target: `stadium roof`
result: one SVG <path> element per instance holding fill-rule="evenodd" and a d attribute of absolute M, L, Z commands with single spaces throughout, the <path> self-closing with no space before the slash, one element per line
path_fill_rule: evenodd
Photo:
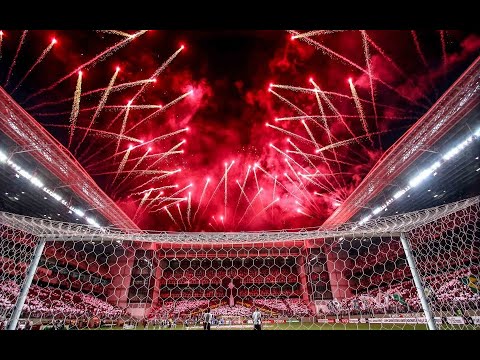
<path fill-rule="evenodd" d="M 479 178 L 480 170 L 478 132 L 480 128 L 480 108 L 479 104 L 480 88 L 480 56 L 472 64 L 440 98 L 424 116 L 389 149 L 354 191 L 325 222 L 322 226 L 330 228 L 349 221 L 359 221 L 370 215 L 386 216 L 413 211 L 455 201 L 480 194 Z M 470 137 L 471 143 L 459 150 L 455 157 L 444 162 L 438 171 L 432 171 L 432 177 L 418 186 L 413 186 L 406 197 L 395 201 L 390 201 L 396 193 L 405 188 L 414 177 L 440 160 L 451 150 Z"/>
<path fill-rule="evenodd" d="M 70 154 L 67 150 L 21 107 L 0 87 L 0 152 L 1 160 L 0 184 L 2 191 L 0 198 L 0 209 L 20 214 L 71 222 L 78 221 L 82 223 L 98 224 L 102 226 L 111 226 L 121 229 L 139 229 L 136 225 L 97 185 L 83 168 Z M 35 178 L 39 181 L 35 187 Z"/>

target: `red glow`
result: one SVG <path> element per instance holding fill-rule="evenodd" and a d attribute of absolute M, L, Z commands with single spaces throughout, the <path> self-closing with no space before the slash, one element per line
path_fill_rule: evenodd
<path fill-rule="evenodd" d="M 295 36 L 293 34 L 290 38 L 291 41 L 294 41 L 295 40 Z"/>
<path fill-rule="evenodd" d="M 275 118 L 274 121 L 277 122 L 279 121 L 278 118 Z"/>
<path fill-rule="evenodd" d="M 56 38 L 52 38 L 52 42 L 51 40 L 52 44 L 56 44 L 57 42 Z"/>
<path fill-rule="evenodd" d="M 191 129 L 188 127 L 186 127 L 185 130 L 188 131 Z"/>
<path fill-rule="evenodd" d="M 314 80 L 313 79 L 313 77 L 309 77 L 309 81 L 311 84 Z"/>
<path fill-rule="evenodd" d="M 118 66 L 116 66 L 116 71 L 119 72 L 120 71 L 120 67 Z"/>
<path fill-rule="evenodd" d="M 348 81 L 351 85 L 352 83 L 352 78 L 350 78 L 352 77 L 348 78 Z"/>
<path fill-rule="evenodd" d="M 80 69 L 78 72 L 79 77 L 80 76 L 84 75 L 83 74 L 83 73 Z"/>
<path fill-rule="evenodd" d="M 154 83 L 158 82 L 157 81 L 157 80 L 158 79 L 154 78 L 150 80 Z"/>
<path fill-rule="evenodd" d="M 127 104 L 128 106 L 132 106 L 131 105 L 133 101 L 134 100 L 129 100 Z"/>
<path fill-rule="evenodd" d="M 182 42 L 180 45 L 180 49 L 183 50 L 185 50 L 185 46 Z"/>
<path fill-rule="evenodd" d="M 150 147 L 149 146 L 148 151 L 151 151 L 153 149 Z"/>
<path fill-rule="evenodd" d="M 133 146 L 131 145 L 129 145 L 128 149 L 131 150 L 133 149 Z"/>
<path fill-rule="evenodd" d="M 3 36 L 4 35 L 3 31 L 0 30 L 0 36 Z"/>

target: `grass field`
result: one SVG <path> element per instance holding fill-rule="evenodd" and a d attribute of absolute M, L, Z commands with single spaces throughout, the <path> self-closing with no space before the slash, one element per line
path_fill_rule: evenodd
<path fill-rule="evenodd" d="M 422 324 L 413 325 L 409 324 L 338 324 L 340 323 L 328 324 L 302 323 L 285 323 L 283 324 L 267 324 L 263 326 L 263 330 L 427 330 L 426 325 Z M 251 325 L 245 325 L 241 327 L 223 326 L 212 326 L 212 331 L 223 330 L 253 330 Z M 169 329 L 159 329 L 165 331 L 174 331 L 178 330 L 195 331 L 204 330 L 200 327 L 194 327 L 184 328 L 182 324 L 175 328 Z M 124 330 L 120 327 L 103 327 L 98 330 Z M 158 327 L 154 329 L 151 325 L 146 331 L 159 330 Z M 131 330 L 144 330 L 143 326 L 139 326 Z"/>

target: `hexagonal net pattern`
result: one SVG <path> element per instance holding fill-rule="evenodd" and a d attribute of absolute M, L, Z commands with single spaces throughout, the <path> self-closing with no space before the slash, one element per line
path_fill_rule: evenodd
<path fill-rule="evenodd" d="M 212 329 L 253 329 L 253 308 L 260 312 L 262 329 L 425 329 L 429 320 L 433 326 L 442 329 L 478 328 L 480 321 L 479 273 L 480 245 L 479 221 L 480 197 L 454 203 L 388 218 L 379 218 L 363 224 L 355 223 L 345 224 L 335 229 L 307 229 L 270 232 L 222 233 L 180 233 L 123 231 L 50 221 L 0 212 L 0 323 L 3 329 L 82 329 L 99 327 L 157 329 L 202 329 L 207 321 Z"/>

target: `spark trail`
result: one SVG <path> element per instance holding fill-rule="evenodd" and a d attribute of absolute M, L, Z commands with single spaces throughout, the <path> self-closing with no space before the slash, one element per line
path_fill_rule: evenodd
<path fill-rule="evenodd" d="M 420 45 L 417 35 L 416 31 L 412 30 L 411 29 L 411 33 L 416 49 L 418 54 L 424 66 L 428 69 L 428 64 L 425 57 Z"/>
<path fill-rule="evenodd" d="M 319 147 L 318 143 L 310 129 L 304 120 L 301 121 L 305 128 L 312 141 L 314 142 L 316 148 L 320 148 Z"/>
<path fill-rule="evenodd" d="M 21 86 L 24 81 L 28 76 L 35 68 L 38 64 L 40 64 L 53 47 L 57 42 L 58 41 L 54 38 L 51 42 L 44 50 L 35 62 L 31 67 L 26 73 L 17 85 L 12 91 L 11 94 L 13 95 L 17 89 Z"/>
<path fill-rule="evenodd" d="M 441 42 L 442 54 L 443 66 L 444 74 L 446 74 L 447 70 L 447 58 L 446 49 L 445 36 L 445 32 L 444 30 L 440 30 L 440 38 Z"/>
<path fill-rule="evenodd" d="M 122 136 L 125 131 L 126 126 L 129 113 L 130 109 L 130 106 L 128 106 L 125 113 L 122 124 L 121 129 L 119 135 Z M 115 148 L 115 153 L 117 153 L 120 145 L 120 140 L 117 140 L 116 149 Z M 128 105 L 131 105 L 131 102 L 129 102 Z M 78 145 L 77 148 L 78 150 Z"/>
<path fill-rule="evenodd" d="M 332 103 L 319 87 L 312 78 L 310 81 L 319 92 L 319 93 L 322 98 L 327 104 L 332 111 L 338 115 L 340 120 L 345 127 L 351 135 L 355 138 L 356 136 L 346 122 L 343 117 L 338 110 Z M 364 145 L 359 142 L 358 143 L 366 150 L 367 150 Z"/>
<path fill-rule="evenodd" d="M 317 168 L 316 167 L 313 163 L 307 156 L 304 152 L 299 149 L 289 138 L 287 141 L 287 142 L 293 146 L 302 157 L 308 162 L 313 169 Z M 289 152 L 288 150 L 287 152 Z"/>
<path fill-rule="evenodd" d="M 82 71 L 78 71 L 78 76 L 75 93 L 74 92 L 74 97 L 71 114 L 69 119 L 70 125 L 69 137 L 68 146 L 66 147 L 70 148 L 72 141 L 78 116 L 80 108 L 81 91 L 82 79 Z"/>
<path fill-rule="evenodd" d="M 355 138 L 348 139 L 329 145 L 328 145 L 316 151 L 318 153 L 323 151 L 328 150 L 353 143 L 353 142 L 357 142 L 362 139 L 364 139 L 369 136 L 365 135 L 360 135 L 362 136 L 358 136 Z M 402 128 L 398 128 L 390 130 L 380 131 L 371 133 L 370 135 L 376 135 L 388 133 L 394 130 L 397 130 L 406 127 L 400 127 Z"/>
<path fill-rule="evenodd" d="M 378 119 L 377 108 L 375 102 L 375 91 L 373 83 L 370 56 L 368 42 L 366 31 L 361 30 L 363 46 L 364 48 L 364 54 L 367 67 L 369 81 L 370 87 L 370 93 L 373 107 L 375 122 L 375 127 L 378 131 Z M 382 147 L 381 136 L 378 137 L 380 147 Z M 354 85 L 349 81 L 351 89 Z M 373 146 L 373 143 L 370 137 L 371 142 Z M 359 99 L 357 94 L 357 99 Z M 357 105 L 357 110 L 359 107 Z M 366 116 L 363 114 L 364 118 Z M 357 103 L 357 100 L 354 101 Z M 361 109 L 361 103 L 360 106 Z"/>
<path fill-rule="evenodd" d="M 139 195 L 144 194 L 151 191 L 159 191 L 172 188 L 176 188 L 179 186 L 175 185 L 166 185 L 168 186 L 164 186 L 156 188 L 152 188 L 142 191 L 135 193 L 130 194 L 132 195 Z"/>
<path fill-rule="evenodd" d="M 196 216 L 201 206 L 202 202 L 203 199 L 208 185 L 210 181 L 210 178 L 208 178 L 207 177 L 206 182 L 202 191 L 199 202 L 196 212 L 194 214 L 192 222 L 194 223 L 195 221 Z"/>
<path fill-rule="evenodd" d="M 277 202 L 281 199 L 277 198 L 276 199 L 271 202 L 271 203 L 266 206 L 254 216 L 246 226 L 248 227 L 256 218 L 264 212 L 268 210 L 271 207 Z"/>
<path fill-rule="evenodd" d="M 298 139 L 303 142 L 314 145 L 315 147 L 315 143 L 309 139 L 303 137 L 297 134 L 284 129 L 270 124 L 266 122 L 266 126 L 274 129 Z"/>
<path fill-rule="evenodd" d="M 184 231 L 185 230 L 186 232 L 186 227 L 184 222 L 182 213 L 180 209 L 180 205 L 179 203 L 175 204 L 177 205 L 177 209 L 183 226 Z"/>
<path fill-rule="evenodd" d="M 317 49 L 328 55 L 328 56 L 336 58 L 350 65 L 368 75 L 368 71 L 357 64 L 353 62 L 347 58 L 339 54 L 325 46 L 309 38 L 305 37 L 300 39 L 313 46 Z M 372 78 L 388 88 L 404 99 L 411 103 L 423 108 L 428 109 L 428 107 L 416 101 L 405 96 L 392 86 L 381 79 L 377 77 L 372 74 Z M 288 31 L 296 36 L 297 32 Z"/>
<path fill-rule="evenodd" d="M 84 133 L 82 138 L 79 143 L 80 144 L 84 141 L 88 133 L 95 122 L 96 118 L 98 117 L 105 105 L 107 101 L 110 92 L 112 88 L 120 69 L 118 66 L 107 87 L 102 96 L 94 114 L 91 119 L 86 131 Z"/>
<path fill-rule="evenodd" d="M 351 79 L 348 80 L 350 87 L 358 113 L 364 129 L 365 133 L 368 137 L 372 146 L 374 145 L 371 137 L 369 133 L 368 126 L 362 106 L 358 99 L 358 95 Z"/>
<path fill-rule="evenodd" d="M 170 212 L 166 206 L 163 207 L 171 219 L 175 224 L 175 225 L 181 229 L 181 228 L 177 222 L 175 220 L 173 216 Z"/>
<path fill-rule="evenodd" d="M 263 190 L 261 187 L 252 199 L 250 203 L 246 208 L 243 215 L 238 222 L 235 227 L 235 228 L 238 227 L 248 212 L 248 211 L 252 206 L 256 198 L 260 195 Z M 263 208 L 263 205 L 262 206 Z"/>
<path fill-rule="evenodd" d="M 3 31 L 0 30 L 0 61 L 2 57 L 2 51 L 3 35 L 4 35 Z"/>
<path fill-rule="evenodd" d="M 169 171 L 169 172 L 157 177 L 154 177 L 148 180 L 142 184 L 132 189 L 132 191 L 135 191 L 154 181 L 161 180 L 165 178 L 181 171 L 181 169 L 176 169 L 178 170 Z"/>
<path fill-rule="evenodd" d="M 126 177 L 120 182 L 118 184 L 115 189 L 116 190 L 120 189 L 121 185 L 133 174 L 134 174 L 138 166 L 140 165 L 151 150 L 151 148 L 148 148 L 144 155 L 139 159 L 132 169 L 128 172 Z M 144 169 L 143 171 L 145 171 Z"/>
<path fill-rule="evenodd" d="M 22 33 L 19 44 L 17 48 L 16 53 L 13 60 L 11 65 L 8 71 L 6 80 L 3 87 L 5 88 L 8 84 L 17 60 L 19 54 L 25 39 L 28 32 L 28 30 L 24 30 Z"/>
<path fill-rule="evenodd" d="M 260 189 L 257 177 L 256 170 L 257 165 L 256 164 L 253 168 L 254 177 L 257 189 L 257 190 L 261 190 Z M 261 204 L 263 207 L 263 202 L 261 197 L 260 198 Z"/>
<path fill-rule="evenodd" d="M 237 179 L 237 183 L 240 187 L 241 194 L 240 192 L 239 196 L 235 209 L 233 219 L 233 222 L 235 218 L 241 198 L 242 193 L 244 194 L 247 200 L 248 201 L 249 201 L 244 192 L 245 185 L 247 181 L 249 173 L 251 169 L 251 166 L 249 165 L 242 185 L 241 184 L 241 187 Z"/>
<path fill-rule="evenodd" d="M 189 192 L 188 195 L 187 213 L 187 222 L 189 226 L 190 229 L 191 227 L 190 217 L 191 213 L 191 192 Z"/>
<path fill-rule="evenodd" d="M 152 193 L 153 189 L 149 189 L 149 190 L 145 192 L 144 196 L 141 201 L 134 215 L 133 219 L 135 220 L 137 217 L 139 211 L 150 195 Z"/>
<path fill-rule="evenodd" d="M 114 30 L 96 30 L 96 32 L 103 33 L 113 34 L 116 35 L 128 38 L 130 38 L 132 35 L 128 33 L 122 31 Z"/>
<path fill-rule="evenodd" d="M 272 84 L 272 88 L 277 88 L 284 89 L 296 92 L 300 92 L 308 94 L 317 93 L 320 91 L 315 88 L 307 88 L 292 86 L 290 85 Z M 354 99 L 351 96 L 337 92 L 322 90 L 325 95 L 333 96 L 347 99 L 352 100 Z M 391 105 L 378 103 L 375 102 L 376 106 L 383 107 L 398 111 L 405 111 L 405 109 L 396 107 Z M 371 104 L 373 105 L 373 102 L 367 99 L 359 98 L 360 102 Z M 320 116 L 314 115 L 306 115 L 307 118 L 317 119 Z M 353 115 L 347 115 L 341 114 L 345 117 L 353 117 Z M 332 115 L 328 117 L 333 117 Z"/>
<path fill-rule="evenodd" d="M 120 163 L 116 174 L 112 182 L 112 184 L 115 182 L 118 176 L 125 166 L 127 160 L 132 148 L 130 147 L 129 147 L 125 154 Z"/>
<path fill-rule="evenodd" d="M 294 194 L 286 187 L 282 184 L 282 182 L 277 179 L 277 181 L 278 185 L 282 187 L 285 191 L 293 197 L 297 199 L 298 200 L 302 200 L 299 198 Z M 272 179 L 275 179 L 275 177 L 269 173 L 260 166 L 258 164 L 257 168 L 259 169 L 265 174 Z"/>
<path fill-rule="evenodd" d="M 24 102 L 26 102 L 33 98 L 38 96 L 46 91 L 50 91 L 63 82 L 72 76 L 79 71 L 90 66 L 95 66 L 97 62 L 104 60 L 110 56 L 116 51 L 125 46 L 131 41 L 147 32 L 147 30 L 143 30 L 134 34 L 130 37 L 123 40 L 108 48 L 90 60 L 83 64 L 78 67 L 48 87 L 41 89 L 35 93 L 29 96 Z"/>
<path fill-rule="evenodd" d="M 315 31 L 311 31 L 303 33 L 297 35 L 293 35 L 291 38 L 292 40 L 305 37 L 309 37 L 318 35 L 331 34 L 337 32 L 342 32 L 347 30 L 313 30 Z"/>
<path fill-rule="evenodd" d="M 273 194 L 272 196 L 274 200 L 275 198 L 276 185 L 277 181 L 277 176 L 275 176 L 274 181 L 273 190 L 272 194 Z M 273 209 L 272 207 L 272 211 L 271 215 L 273 221 Z M 279 198 L 278 199 L 279 201 Z"/>
<path fill-rule="evenodd" d="M 218 190 L 221 184 L 225 179 L 226 174 L 228 174 L 228 172 L 233 165 L 234 164 L 233 161 L 227 169 L 226 172 L 222 177 L 214 190 L 207 203 L 201 215 L 202 216 L 204 215 L 208 208 L 210 203 Z"/>
<path fill-rule="evenodd" d="M 142 143 L 142 141 L 136 138 L 124 135 L 120 135 L 115 133 L 97 129 L 90 129 L 90 131 L 99 136 L 102 137 L 115 139 L 120 138 L 123 140 L 127 140 L 138 143 Z M 70 128 L 70 125 L 47 124 L 43 125 L 46 127 L 69 128 Z M 76 126 L 76 129 L 82 130 L 86 130 L 87 128 L 86 127 L 82 127 Z"/>
<path fill-rule="evenodd" d="M 193 186 L 191 183 L 183 188 L 177 191 L 170 195 L 171 196 L 166 197 L 157 204 L 153 205 L 154 206 L 158 206 L 162 204 L 163 202 L 168 201 L 170 200 L 168 199 L 174 199 L 175 197 L 176 196 L 187 189 Z M 157 198 L 151 201 L 147 207 L 148 207 L 152 206 L 153 202 L 154 201 L 158 199 L 160 197 L 157 197 Z M 181 198 L 184 200 L 186 200 L 186 198 Z M 171 205 L 170 203 L 169 207 Z"/>

